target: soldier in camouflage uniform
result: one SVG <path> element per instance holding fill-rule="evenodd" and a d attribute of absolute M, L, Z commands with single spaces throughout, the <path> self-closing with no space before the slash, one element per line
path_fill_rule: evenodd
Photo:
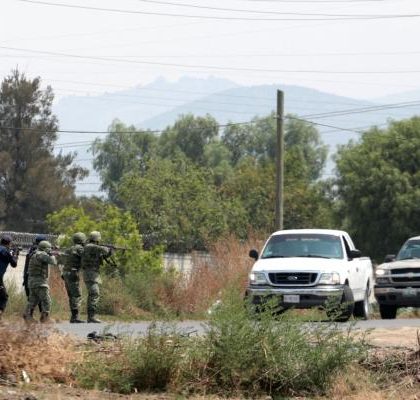
<path fill-rule="evenodd" d="M 82 257 L 82 268 L 84 281 L 88 292 L 87 307 L 88 318 L 87 322 L 96 323 L 102 322 L 96 318 L 97 307 L 99 299 L 99 286 L 101 282 L 100 277 L 100 267 L 105 259 L 112 255 L 112 250 L 107 247 L 98 245 L 101 239 L 100 232 L 95 231 L 90 233 L 89 238 L 89 243 L 84 247 L 84 251 Z"/>
<path fill-rule="evenodd" d="M 35 238 L 33 245 L 31 246 L 25 258 L 24 270 L 23 277 L 23 284 L 25 291 L 27 299 L 29 300 L 29 295 L 28 276 L 29 262 L 31 257 L 33 256 L 40 242 L 47 239 L 45 235 L 37 235 Z M 41 306 L 40 302 L 38 305 L 40 313 L 42 312 Z"/>
<path fill-rule="evenodd" d="M 73 243 L 75 244 L 65 251 L 64 258 L 64 266 L 62 272 L 62 276 L 65 283 L 66 290 L 69 298 L 69 302 L 71 313 L 70 323 L 81 323 L 85 322 L 79 319 L 79 311 L 81 300 L 80 280 L 79 273 L 81 266 L 81 260 L 84 250 L 84 246 L 86 242 L 86 235 L 81 232 L 73 234 Z"/>
<path fill-rule="evenodd" d="M 49 318 L 51 303 L 51 299 L 49 293 L 48 276 L 49 278 L 49 265 L 57 265 L 57 262 L 55 258 L 51 253 L 51 244 L 47 241 L 41 241 L 38 246 L 38 248 L 30 259 L 28 271 L 29 300 L 23 318 L 28 322 L 34 321 L 33 314 L 35 308 L 40 302 L 42 311 L 40 320 L 42 323 L 49 322 Z"/>

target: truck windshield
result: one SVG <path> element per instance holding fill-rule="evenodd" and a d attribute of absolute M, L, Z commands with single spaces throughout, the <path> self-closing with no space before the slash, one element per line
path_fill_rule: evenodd
<path fill-rule="evenodd" d="M 420 258 L 420 240 L 408 240 L 402 247 L 399 252 L 396 258 L 396 260 L 402 260 L 409 259 Z"/>
<path fill-rule="evenodd" d="M 338 259 L 343 259 L 343 252 L 341 240 L 338 236 L 323 234 L 282 234 L 278 235 L 272 236 L 265 247 L 263 252 L 261 258 L 303 257 L 329 258 Z"/>

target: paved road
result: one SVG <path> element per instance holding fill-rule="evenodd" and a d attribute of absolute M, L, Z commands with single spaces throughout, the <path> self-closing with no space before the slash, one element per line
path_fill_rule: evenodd
<path fill-rule="evenodd" d="M 151 323 L 152 322 L 143 322 L 129 323 L 117 322 L 112 324 L 108 323 L 94 324 L 80 324 L 60 323 L 56 324 L 56 328 L 65 333 L 71 334 L 83 338 L 87 337 L 87 334 L 93 331 L 97 331 L 98 333 L 107 332 L 115 334 L 140 335 L 146 332 Z M 396 319 L 394 320 L 379 320 L 359 321 L 355 323 L 355 327 L 362 330 L 373 329 L 396 329 L 406 327 L 420 328 L 420 319 Z M 203 322 L 199 321 L 185 321 L 181 322 L 177 322 L 176 325 L 177 329 L 184 332 L 192 332 L 200 334 L 204 332 Z M 344 328 L 348 327 L 348 323 L 344 324 L 338 324 Z"/>

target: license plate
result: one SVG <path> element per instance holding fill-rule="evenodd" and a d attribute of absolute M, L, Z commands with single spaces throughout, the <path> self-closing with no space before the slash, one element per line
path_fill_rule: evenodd
<path fill-rule="evenodd" d="M 283 301 L 285 302 L 283 303 L 299 303 L 300 301 L 300 296 L 298 295 L 284 295 Z"/>
<path fill-rule="evenodd" d="M 402 296 L 411 297 L 415 297 L 417 294 L 417 290 L 413 288 L 407 288 L 405 289 L 404 289 L 402 294 L 404 295 Z"/>

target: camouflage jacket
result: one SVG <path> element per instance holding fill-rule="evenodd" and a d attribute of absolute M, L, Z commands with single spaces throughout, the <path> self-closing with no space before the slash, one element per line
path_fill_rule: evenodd
<path fill-rule="evenodd" d="M 57 262 L 54 256 L 50 255 L 44 251 L 36 250 L 29 262 L 28 273 L 28 280 L 29 288 L 44 287 L 48 287 L 49 265 L 57 265 Z"/>
<path fill-rule="evenodd" d="M 64 255 L 63 258 L 64 267 L 63 268 L 63 273 L 70 272 L 73 270 L 75 270 L 79 271 L 81 267 L 81 262 L 82 256 L 84 252 L 84 246 L 80 244 L 75 244 L 66 250 Z"/>
<path fill-rule="evenodd" d="M 94 243 L 89 243 L 85 245 L 83 254 L 81 260 L 81 265 L 83 270 L 88 271 L 92 271 L 99 272 L 100 267 L 104 259 L 112 255 L 111 249 L 107 247 L 98 245 Z"/>

